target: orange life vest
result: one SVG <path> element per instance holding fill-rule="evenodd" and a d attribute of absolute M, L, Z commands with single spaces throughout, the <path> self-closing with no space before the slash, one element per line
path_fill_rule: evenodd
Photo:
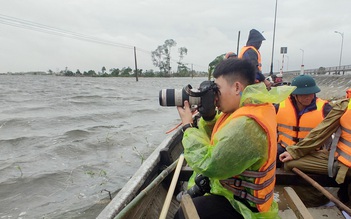
<path fill-rule="evenodd" d="M 261 126 L 268 136 L 268 159 L 257 171 L 247 170 L 243 172 L 239 175 L 225 180 L 220 180 L 223 187 L 233 192 L 235 196 L 248 200 L 254 203 L 259 212 L 265 212 L 269 210 L 273 201 L 273 193 L 275 182 L 275 172 L 276 166 L 275 162 L 277 150 L 275 110 L 272 104 L 264 104 L 260 105 L 247 105 L 240 108 L 231 114 L 225 114 L 223 113 L 216 123 L 212 132 L 211 143 L 213 145 L 214 134 L 218 131 L 233 119 L 238 117 L 245 116 L 252 118 Z"/>
<path fill-rule="evenodd" d="M 257 66 L 260 72 L 261 70 L 262 72 L 262 65 L 260 52 L 254 47 L 252 46 L 244 46 L 241 50 L 238 56 L 238 58 L 243 58 L 244 53 L 248 50 L 251 49 L 255 51 L 257 54 L 258 58 L 257 62 L 258 60 L 258 66 Z"/>
<path fill-rule="evenodd" d="M 340 119 L 341 133 L 339 140 L 337 144 L 337 147 L 335 155 L 339 161 L 349 168 L 351 168 L 351 122 L 351 101 L 350 101 L 347 108 L 346 112 L 342 115 Z"/>
<path fill-rule="evenodd" d="M 284 101 L 279 104 L 279 109 L 277 113 L 278 137 L 278 142 L 282 147 L 286 147 L 295 144 L 307 136 L 308 133 L 314 128 L 324 119 L 323 111 L 324 105 L 328 102 L 318 98 L 316 99 L 316 103 L 317 109 L 315 110 L 304 113 L 298 120 L 297 113 L 293 105 L 291 98 L 289 97 Z"/>

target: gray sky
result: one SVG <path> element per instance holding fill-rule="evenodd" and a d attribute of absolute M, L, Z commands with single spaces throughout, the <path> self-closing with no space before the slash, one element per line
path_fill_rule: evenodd
<path fill-rule="evenodd" d="M 218 1 L 200 0 L 64 0 L 0 0 L 0 73 L 7 72 L 62 70 L 66 67 L 75 72 L 78 68 L 81 72 L 89 70 L 101 71 L 103 65 L 107 69 L 134 66 L 133 46 L 137 46 L 138 68 L 147 69 L 157 69 L 152 65 L 151 52 L 168 39 L 174 39 L 178 45 L 172 49 L 173 69 L 176 70 L 177 50 L 181 46 L 188 48 L 188 55 L 182 60 L 195 70 L 207 71 L 208 64 L 217 56 L 223 53 L 237 50 L 238 31 L 241 31 L 240 48 L 246 43 L 249 31 L 253 28 L 262 31 L 266 39 L 261 46 L 263 73 L 269 73 L 272 53 L 275 0 L 224 0 Z M 273 62 L 275 72 L 281 67 L 282 57 L 279 47 L 289 47 L 284 66 L 284 71 L 299 69 L 303 59 L 305 69 L 339 65 L 342 36 L 333 31 L 344 32 L 344 39 L 342 65 L 351 64 L 350 42 L 351 38 L 351 0 L 289 0 L 278 0 L 277 20 L 274 57 Z M 113 42 L 114 46 L 89 42 L 57 35 L 69 32 L 106 42 Z M 37 24 L 45 25 L 46 29 L 38 31 L 33 30 Z M 64 32 L 46 33 L 50 27 L 62 30 Z M 26 26 L 23 22 L 30 22 Z"/>

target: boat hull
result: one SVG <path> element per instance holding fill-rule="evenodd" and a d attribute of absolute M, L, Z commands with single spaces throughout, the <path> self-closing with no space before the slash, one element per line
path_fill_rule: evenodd
<path fill-rule="evenodd" d="M 117 194 L 102 212 L 98 215 L 97 219 L 124 218 L 145 218 L 149 219 L 159 218 L 168 190 L 173 175 L 173 171 L 176 165 L 177 160 L 183 149 L 181 141 L 183 134 L 180 129 L 163 141 L 148 158 L 122 189 Z M 277 169 L 276 178 L 275 199 L 277 199 L 280 211 L 279 214 L 282 218 L 296 218 L 294 212 L 290 209 L 283 192 L 285 186 L 301 185 L 304 186 L 309 185 L 306 181 L 292 173 L 285 172 L 281 169 Z M 173 218 L 180 205 L 175 196 L 180 191 L 186 187 L 186 183 L 192 173 L 191 168 L 183 166 L 174 195 L 173 194 L 167 218 Z M 315 208 L 309 208 L 313 214 L 313 218 L 320 218 L 326 215 L 331 218 L 343 218 L 339 210 L 335 207 Z M 323 182 L 322 186 L 338 186 L 334 181 L 324 176 L 311 174 L 310 176 L 319 182 Z"/>

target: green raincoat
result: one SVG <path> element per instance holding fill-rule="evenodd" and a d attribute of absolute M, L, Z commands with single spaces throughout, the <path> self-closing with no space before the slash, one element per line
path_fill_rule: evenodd
<path fill-rule="evenodd" d="M 186 130 L 182 141 L 184 148 L 184 156 L 189 166 L 194 169 L 194 174 L 189 181 L 189 188 L 194 184 L 194 177 L 196 173 L 205 175 L 210 178 L 211 184 L 211 193 L 225 196 L 236 210 L 242 214 L 246 218 L 278 218 L 278 206 L 276 202 L 273 202 L 270 211 L 261 213 L 253 212 L 241 202 L 233 198 L 233 193 L 222 187 L 219 180 L 226 179 L 239 174 L 246 170 L 258 170 L 266 161 L 268 157 L 268 138 L 266 133 L 258 123 L 254 119 L 244 116 L 236 118 L 231 121 L 224 127 L 214 135 L 214 145 L 210 145 L 212 131 L 219 116 L 218 114 L 212 121 L 206 121 L 201 118 L 198 124 L 198 129 L 194 128 L 190 128 Z M 295 88 L 291 86 L 285 86 L 275 87 L 268 91 L 263 83 L 258 83 L 246 87 L 242 94 L 240 106 L 247 104 L 278 103 L 286 99 Z"/>

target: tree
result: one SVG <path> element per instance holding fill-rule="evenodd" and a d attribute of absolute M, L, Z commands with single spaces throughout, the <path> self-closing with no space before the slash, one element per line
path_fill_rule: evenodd
<path fill-rule="evenodd" d="M 144 77 L 155 77 L 155 74 L 153 70 L 151 68 L 150 70 L 146 70 L 144 74 L 143 72 Z"/>
<path fill-rule="evenodd" d="M 118 77 L 120 73 L 120 69 L 116 68 L 111 68 L 113 69 L 110 69 L 111 76 L 116 77 Z"/>
<path fill-rule="evenodd" d="M 139 76 L 140 76 L 144 73 L 142 73 L 143 69 L 137 69 L 138 75 Z M 137 76 L 135 74 L 136 70 L 133 70 L 133 76 Z"/>
<path fill-rule="evenodd" d="M 163 60 L 164 51 L 162 46 L 158 46 L 156 50 L 152 52 L 152 59 L 154 66 L 158 67 L 160 70 L 160 72 L 165 72 L 165 64 Z"/>
<path fill-rule="evenodd" d="M 179 56 L 178 67 L 178 72 L 180 72 L 183 68 L 184 70 L 185 65 L 186 64 L 182 63 L 182 61 L 184 57 L 185 54 L 186 56 L 188 51 L 186 47 L 181 47 L 179 48 L 178 49 Z"/>
<path fill-rule="evenodd" d="M 65 71 L 64 75 L 67 76 L 74 76 L 74 73 L 72 71 L 68 70 L 66 71 Z"/>
<path fill-rule="evenodd" d="M 96 76 L 96 72 L 93 70 L 89 70 L 88 72 L 84 72 L 84 75 L 87 76 Z"/>
<path fill-rule="evenodd" d="M 169 76 L 171 71 L 171 67 L 170 63 L 171 59 L 171 48 L 177 45 L 176 41 L 173 40 L 173 39 L 169 39 L 165 41 L 163 45 L 159 46 L 158 46 L 156 50 L 152 52 L 152 60 L 154 65 L 160 69 L 160 71 Z"/>
<path fill-rule="evenodd" d="M 181 77 L 186 77 L 190 76 L 189 68 L 185 65 L 187 64 L 181 63 L 177 63 L 179 64 L 178 67 L 178 71 L 176 75 L 176 76 Z"/>
<path fill-rule="evenodd" d="M 75 74 L 78 76 L 81 76 L 82 74 L 78 68 Z"/>
<path fill-rule="evenodd" d="M 129 67 L 125 68 L 124 67 L 121 71 L 121 74 L 119 74 L 123 77 L 129 77 L 133 70 Z"/>
<path fill-rule="evenodd" d="M 208 72 L 209 76 L 208 74 L 208 78 L 210 81 L 213 72 L 216 66 L 222 61 L 223 61 L 225 54 L 222 54 L 218 56 L 210 63 L 209 62 Z"/>
<path fill-rule="evenodd" d="M 105 66 L 103 66 L 102 69 L 102 74 L 104 74 L 106 70 Z"/>

